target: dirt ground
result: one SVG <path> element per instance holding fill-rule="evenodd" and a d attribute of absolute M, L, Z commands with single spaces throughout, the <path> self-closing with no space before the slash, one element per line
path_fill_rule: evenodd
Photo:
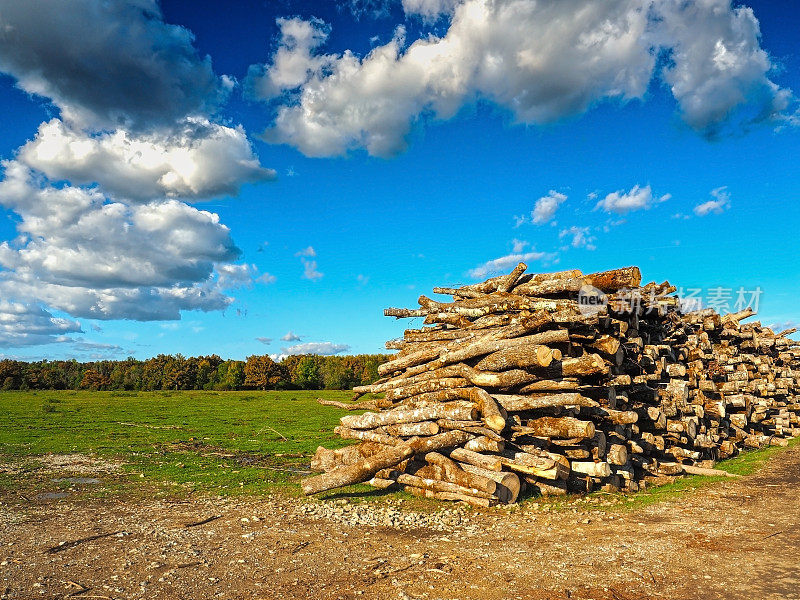
<path fill-rule="evenodd" d="M 735 598 L 800 599 L 800 446 L 777 454 L 758 474 L 738 479 L 728 479 L 670 502 L 630 510 L 602 507 L 578 499 L 565 509 L 550 513 L 544 504 L 528 502 L 522 510 L 494 509 L 486 511 L 443 508 L 440 515 L 410 514 L 401 509 L 344 505 L 344 501 L 316 505 L 286 498 L 178 501 L 73 500 L 69 496 L 22 499 L 19 494 L 3 496 L 0 508 L 0 598 L 189 599 L 355 598 L 420 599 L 548 599 Z M 379 513 L 375 520 L 395 524 L 355 526 L 347 521 L 367 517 L 371 511 Z"/>

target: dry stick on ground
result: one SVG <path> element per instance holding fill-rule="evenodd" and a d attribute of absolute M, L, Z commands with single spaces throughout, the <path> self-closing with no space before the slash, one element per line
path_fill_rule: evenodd
<path fill-rule="evenodd" d="M 214 515 L 200 521 L 185 524 L 184 526 L 188 528 L 199 526 L 209 523 L 222 517 L 222 515 Z"/>
<path fill-rule="evenodd" d="M 356 410 L 378 410 L 384 408 L 390 407 L 393 403 L 379 400 L 372 400 L 354 403 L 350 403 L 319 398 L 315 400 L 322 405 L 331 406 L 349 411 Z"/>
<path fill-rule="evenodd" d="M 44 552 L 47 554 L 55 554 L 77 546 L 83 543 L 105 538 L 111 537 L 124 532 L 121 530 L 117 531 L 94 535 L 78 539 L 73 541 L 63 542 L 55 546 L 49 548 Z"/>
<path fill-rule="evenodd" d="M 282 434 L 271 426 L 266 425 L 257 433 L 261 433 L 266 429 L 268 429 L 279 435 L 284 441 L 288 441 L 288 439 Z"/>

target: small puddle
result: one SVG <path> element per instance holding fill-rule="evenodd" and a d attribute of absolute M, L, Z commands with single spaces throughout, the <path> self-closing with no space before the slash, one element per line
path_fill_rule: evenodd
<path fill-rule="evenodd" d="M 64 482 L 76 484 L 100 484 L 101 480 L 97 478 L 85 477 L 69 477 L 67 478 L 58 478 L 52 479 L 53 482 L 60 483 Z"/>
<path fill-rule="evenodd" d="M 47 492 L 41 493 L 36 495 L 36 499 L 44 500 L 51 499 L 61 499 L 65 498 L 69 496 L 69 492 Z"/>

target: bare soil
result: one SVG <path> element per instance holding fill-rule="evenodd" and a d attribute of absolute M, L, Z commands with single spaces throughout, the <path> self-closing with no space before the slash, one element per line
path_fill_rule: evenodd
<path fill-rule="evenodd" d="M 287 498 L 205 499 L 185 501 L 128 500 L 124 495 L 101 500 L 62 498 L 24 498 L 18 493 L 6 493 L 0 506 L 0 598 L 231 599 L 313 598 L 480 599 L 585 599 L 631 600 L 644 598 L 695 599 L 800 599 L 800 446 L 777 454 L 759 473 L 739 479 L 726 479 L 673 501 L 642 508 L 602 507 L 582 499 L 572 500 L 566 509 L 548 512 L 546 503 L 529 502 L 519 509 L 470 510 L 440 507 L 435 515 L 411 512 L 389 499 L 377 504 L 353 506 L 337 501 L 322 504 Z M 390 525 L 364 525 L 371 511 Z M 81 468 L 80 475 L 91 475 L 91 469 Z M 54 469 L 66 463 L 51 461 Z"/>

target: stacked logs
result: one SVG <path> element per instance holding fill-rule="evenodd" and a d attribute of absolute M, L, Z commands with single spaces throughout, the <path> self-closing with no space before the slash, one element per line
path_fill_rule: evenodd
<path fill-rule="evenodd" d="M 386 309 L 387 317 L 424 317 L 423 328 L 405 330 L 404 338 L 387 342 L 387 348 L 400 351 L 380 367 L 381 380 L 355 390 L 357 398 L 366 393 L 383 394 L 383 398 L 344 406 L 376 411 L 344 416 L 335 431 L 342 438 L 360 442 L 337 450 L 318 449 L 311 467 L 324 473 L 302 481 L 304 493 L 312 494 L 364 481 L 381 488 L 398 487 L 418 496 L 463 501 L 482 506 L 515 502 L 522 488 L 545 495 L 599 489 L 632 491 L 682 473 L 702 472 L 740 449 L 785 442 L 784 437 L 800 434 L 795 395 L 800 384 L 800 351 L 786 331 L 776 334 L 758 324 L 740 325 L 753 311 L 721 316 L 709 309 L 682 315 L 675 289 L 667 282 L 642 285 L 639 268 L 630 267 L 586 275 L 576 270 L 526 276 L 522 262 L 510 274 L 459 288 L 435 288 L 433 292 L 453 296 L 452 302 L 440 302 L 421 295 L 418 309 Z"/>

